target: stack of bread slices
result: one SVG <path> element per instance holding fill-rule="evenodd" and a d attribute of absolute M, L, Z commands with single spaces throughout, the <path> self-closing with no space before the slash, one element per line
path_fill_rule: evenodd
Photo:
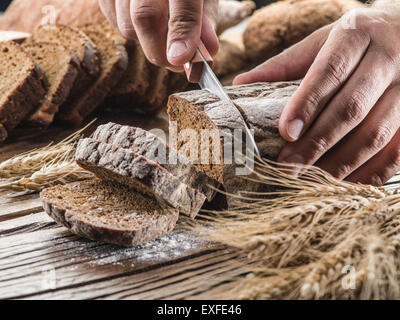
<path fill-rule="evenodd" d="M 0 88 L 1 92 L 0 111 L 0 143 L 6 139 L 10 131 L 19 125 L 47 127 L 54 122 L 77 126 L 108 98 L 112 104 L 123 103 L 132 108 L 139 109 L 146 114 L 159 112 L 166 103 L 169 93 L 183 89 L 186 85 L 185 77 L 180 74 L 173 74 L 165 69 L 153 66 L 147 61 L 139 44 L 135 42 L 129 43 L 113 30 L 108 23 L 97 23 L 78 28 L 62 25 L 39 25 L 29 37 L 22 39 L 18 36 L 15 41 L 0 41 L 0 57 L 3 62 L 0 68 Z"/>

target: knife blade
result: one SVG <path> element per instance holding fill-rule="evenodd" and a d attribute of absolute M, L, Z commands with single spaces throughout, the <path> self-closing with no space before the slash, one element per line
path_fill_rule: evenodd
<path fill-rule="evenodd" d="M 259 150 L 257 146 L 253 135 L 248 125 L 242 112 L 234 103 L 226 92 L 224 88 L 211 68 L 208 61 L 212 61 L 212 59 L 204 45 L 201 42 L 196 52 L 195 58 L 190 62 L 185 65 L 185 70 L 187 75 L 190 82 L 197 82 L 202 90 L 206 90 L 220 98 L 221 100 L 230 103 L 230 105 L 238 111 L 242 118 L 247 136 L 250 142 L 250 144 L 256 155 L 261 159 L 261 155 Z M 201 68 L 198 67 L 201 65 Z"/>

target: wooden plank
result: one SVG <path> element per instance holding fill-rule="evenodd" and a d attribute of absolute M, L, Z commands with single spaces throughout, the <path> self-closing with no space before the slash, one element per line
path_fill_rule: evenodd
<path fill-rule="evenodd" d="M 72 234 L 64 228 L 54 228 L 41 230 L 28 233 L 18 234 L 0 238 L 0 298 L 12 298 L 34 294 L 43 291 L 43 275 L 45 270 L 52 269 L 57 276 L 57 288 L 81 286 L 86 283 L 122 276 L 126 274 L 139 273 L 145 270 L 187 259 L 217 250 L 216 246 L 208 246 L 197 237 L 187 232 L 177 231 L 170 235 L 136 248 L 125 248 L 83 240 Z"/>
<path fill-rule="evenodd" d="M 7 220 L 0 223 L 0 237 L 5 237 L 18 234 L 22 234 L 45 229 L 58 227 L 52 218 L 48 216 L 45 212 L 41 212 L 36 214 L 32 214 L 12 219 Z"/>
<path fill-rule="evenodd" d="M 81 299 L 187 299 L 199 296 L 211 289 L 215 291 L 217 287 L 223 286 L 232 279 L 247 272 L 246 264 L 243 257 L 239 257 L 237 253 L 226 250 L 217 250 L 219 251 L 213 252 L 165 266 L 153 269 L 146 272 L 133 274 L 108 280 L 90 283 L 82 286 L 53 291 L 29 297 L 36 299 L 74 299 L 78 297 Z"/>
<path fill-rule="evenodd" d="M 0 222 L 6 220 L 26 215 L 43 211 L 42 203 L 38 195 L 34 195 L 33 197 L 22 200 L 18 199 L 17 200 L 13 199 L 8 200 L 3 202 L 0 207 Z"/>

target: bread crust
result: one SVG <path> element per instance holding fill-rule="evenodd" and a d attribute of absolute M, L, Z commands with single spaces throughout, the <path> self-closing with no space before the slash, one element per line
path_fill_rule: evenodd
<path fill-rule="evenodd" d="M 145 192 L 156 197 L 161 201 L 173 207 L 178 209 L 184 214 L 194 218 L 197 214 L 205 202 L 206 198 L 200 191 L 189 187 L 156 163 L 146 158 L 135 153 L 119 147 L 97 141 L 93 139 L 87 138 L 79 141 L 75 155 L 75 159 L 81 167 L 92 172 L 101 179 L 115 181 L 133 188 L 140 192 Z"/>
<path fill-rule="evenodd" d="M 63 54 L 67 55 L 66 63 L 60 71 L 59 69 L 59 76 L 56 83 L 49 85 L 53 86 L 50 94 L 50 90 L 41 102 L 39 106 L 29 117 L 25 122 L 29 125 L 33 126 L 46 127 L 52 123 L 55 115 L 58 111 L 60 107 L 66 100 L 70 94 L 71 90 L 73 87 L 77 76 L 79 72 L 79 62 L 75 56 L 66 48 L 64 46 Z M 24 47 L 28 52 L 35 47 L 43 45 L 47 46 L 51 46 L 56 44 L 44 43 L 39 43 L 35 44 L 31 44 Z"/>
<path fill-rule="evenodd" d="M 189 159 L 179 154 L 159 138 L 153 134 L 140 128 L 125 126 L 113 123 L 99 126 L 93 134 L 93 139 L 129 150 L 157 163 L 173 175 L 189 186 L 202 192 L 207 198 L 210 202 L 214 197 L 219 184 L 216 180 L 212 179 L 189 163 Z"/>
<path fill-rule="evenodd" d="M 96 31 L 87 31 L 89 36 L 102 38 L 102 41 L 106 42 L 109 49 L 114 49 L 114 54 L 112 58 L 105 60 L 105 58 L 102 59 L 102 70 L 100 76 L 86 89 L 84 94 L 67 102 L 69 107 L 61 110 L 55 117 L 62 122 L 78 126 L 82 123 L 85 118 L 101 105 L 108 95 L 118 82 L 126 70 L 128 65 L 128 55 L 124 46 L 106 35 Z"/>
<path fill-rule="evenodd" d="M 8 133 L 21 123 L 38 104 L 45 94 L 47 82 L 39 66 L 23 48 L 14 42 L 2 42 L 0 45 L 0 52 L 3 50 L 17 50 L 25 56 L 26 61 L 30 64 L 23 79 L 17 79 L 20 81 L 8 94 L 7 98 L 0 107 L 0 143 L 4 141 L 8 136 Z"/>
<path fill-rule="evenodd" d="M 55 198 L 53 194 L 54 191 L 62 192 L 67 189 L 71 189 L 79 193 L 79 186 L 85 184 L 92 188 L 94 197 L 100 196 L 96 191 L 99 184 L 103 188 L 109 188 L 109 195 L 119 196 L 116 187 L 120 193 L 124 186 L 114 187 L 105 183 L 93 180 L 85 182 L 77 182 L 64 186 L 57 186 L 43 190 L 40 195 L 42 200 L 44 211 L 59 224 L 65 226 L 73 233 L 89 239 L 129 247 L 142 244 L 169 233 L 174 229 L 179 215 L 178 210 L 170 208 L 161 209 L 163 214 L 152 215 L 146 212 L 134 211 L 133 213 L 141 218 L 139 224 L 134 220 L 131 227 L 122 227 L 111 223 L 106 225 L 101 221 L 94 218 L 88 218 L 89 212 L 80 212 L 73 199 L 68 200 L 71 202 L 68 208 L 61 203 L 60 199 Z M 109 199 L 110 205 L 113 205 L 113 201 Z"/>

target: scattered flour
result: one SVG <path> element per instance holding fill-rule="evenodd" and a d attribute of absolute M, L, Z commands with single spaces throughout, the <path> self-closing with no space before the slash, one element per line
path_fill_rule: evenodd
<path fill-rule="evenodd" d="M 182 257 L 199 248 L 203 248 L 211 245 L 202 239 L 197 235 L 192 232 L 176 230 L 174 232 L 161 238 L 157 239 L 143 245 L 131 248 L 123 248 L 110 245 L 106 245 L 96 248 L 91 248 L 90 251 L 93 256 L 90 263 L 92 265 L 105 265 L 109 264 L 116 265 L 127 265 L 127 263 L 132 266 L 136 264 L 147 262 L 157 263 L 158 262 L 163 262 L 180 257 Z"/>

